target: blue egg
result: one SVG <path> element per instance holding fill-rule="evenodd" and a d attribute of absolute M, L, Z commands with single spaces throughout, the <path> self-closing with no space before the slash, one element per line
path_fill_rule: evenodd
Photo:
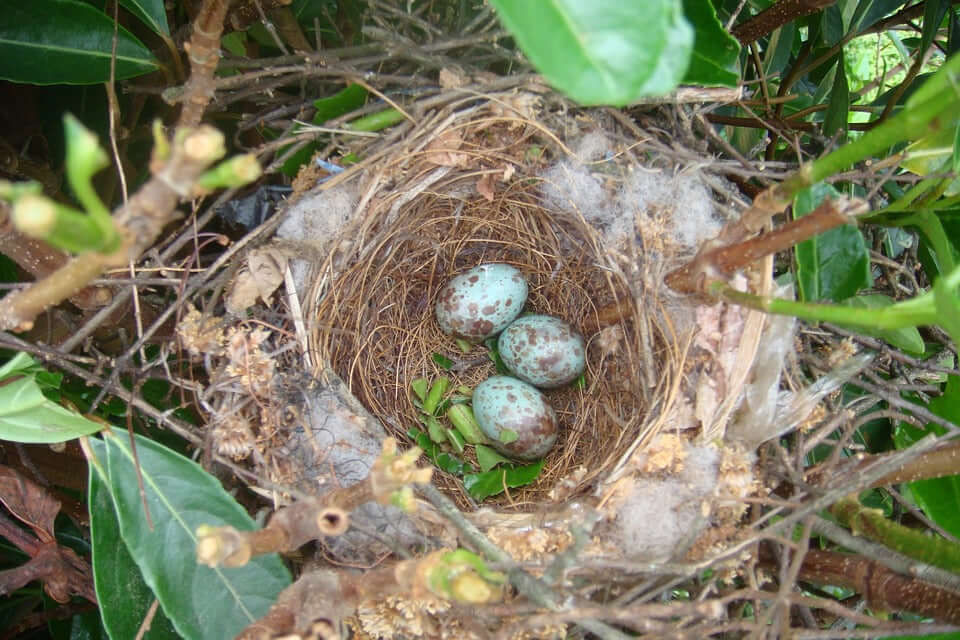
<path fill-rule="evenodd" d="M 551 449 L 557 439 L 557 422 L 555 414 L 540 391 L 523 381 L 507 376 L 493 376 L 479 384 L 474 390 L 472 398 L 473 412 L 478 424 L 484 433 L 491 441 L 492 446 L 505 455 L 524 460 L 533 460 L 541 458 Z"/>
<path fill-rule="evenodd" d="M 543 315 L 531 315 L 519 318 L 507 327 L 499 337 L 498 347 L 501 358 L 510 371 L 520 379 L 541 388 L 554 388 L 568 384 L 580 376 L 585 368 L 585 345 L 583 337 L 564 321 L 555 317 Z"/>
<path fill-rule="evenodd" d="M 476 342 L 495 335 L 501 331 L 520 314 L 527 298 L 528 286 L 521 272 L 513 266 L 496 263 L 479 265 L 454 278 L 441 289 L 436 306 L 437 319 L 443 332 L 457 337 Z"/>

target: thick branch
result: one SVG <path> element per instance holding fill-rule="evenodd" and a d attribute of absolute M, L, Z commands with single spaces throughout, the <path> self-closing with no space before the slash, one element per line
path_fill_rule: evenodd
<path fill-rule="evenodd" d="M 779 0 L 765 10 L 733 28 L 731 32 L 740 42 L 742 46 L 746 46 L 770 33 L 776 29 L 798 18 L 809 15 L 835 3 L 837 0 Z"/>

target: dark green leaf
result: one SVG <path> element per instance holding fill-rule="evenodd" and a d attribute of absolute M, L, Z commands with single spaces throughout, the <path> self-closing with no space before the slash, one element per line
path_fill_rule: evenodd
<path fill-rule="evenodd" d="M 148 524 L 141 501 L 128 433 L 120 431 L 106 433 L 103 440 L 90 439 L 93 450 L 107 474 L 122 538 L 143 577 L 180 634 L 185 638 L 210 640 L 236 636 L 244 627 L 265 614 L 282 589 L 290 584 L 290 576 L 277 555 L 258 556 L 241 568 L 212 568 L 198 565 L 195 558 L 196 528 L 202 524 L 217 526 L 228 524 L 242 530 L 254 529 L 254 522 L 213 477 L 192 461 L 144 437 L 136 436 L 136 445 L 152 527 Z"/>
<path fill-rule="evenodd" d="M 951 0 L 927 0 L 924 4 L 924 9 L 923 22 L 921 34 L 921 41 L 917 50 L 917 55 L 923 56 L 933 41 L 948 10 L 952 4 Z"/>
<path fill-rule="evenodd" d="M 955 131 L 954 136 L 952 155 L 952 162 L 953 172 L 960 175 L 960 125 L 958 125 Z"/>
<path fill-rule="evenodd" d="M 93 84 L 107 81 L 110 76 L 110 64 L 114 23 L 107 15 L 88 4 L 71 0 L 31 0 L 27 2 L 7 2 L 0 13 L 0 78 L 22 83 L 41 84 Z M 148 73 L 157 69 L 156 60 L 149 50 L 121 25 L 118 30 L 116 76 L 118 80 Z"/>
<path fill-rule="evenodd" d="M 960 474 L 946 477 L 916 481 L 908 484 L 914 498 L 925 514 L 954 536 L 960 537 Z M 928 405 L 928 409 L 938 416 L 960 425 L 960 376 L 949 376 L 945 391 L 940 397 L 932 399 Z M 924 429 L 918 429 L 902 422 L 895 430 L 894 438 L 898 448 L 905 448 L 931 433 L 941 435 L 945 429 L 930 422 Z"/>
<path fill-rule="evenodd" d="M 488 338 L 484 343 L 488 350 L 488 356 L 495 365 L 496 370 L 498 374 L 507 375 L 512 375 L 512 374 L 503 361 L 499 353 L 497 338 Z"/>
<path fill-rule="evenodd" d="M 844 225 L 798 244 L 795 248 L 797 275 L 800 297 L 803 301 L 812 302 L 827 300 L 837 301 L 852 297 L 862 288 L 870 286 L 872 282 L 869 270 L 869 257 L 864 240 L 858 229 L 850 225 Z M 812 211 L 828 197 L 838 197 L 838 193 L 831 185 L 819 183 L 800 192 L 794 200 L 793 215 L 798 218 Z"/>
<path fill-rule="evenodd" d="M 455 363 L 453 361 L 442 354 L 436 352 L 432 354 L 432 358 L 435 364 L 442 369 L 446 371 L 450 370 Z"/>
<path fill-rule="evenodd" d="M 843 140 L 846 136 L 848 129 L 848 117 L 850 94 L 843 56 L 841 55 L 837 62 L 830 99 L 824 120 L 823 133 L 827 138 L 832 138 L 840 131 L 839 140 Z"/>
<path fill-rule="evenodd" d="M 740 50 L 739 42 L 725 30 L 717 15 L 712 3 L 701 0 L 683 0 L 684 15 L 694 28 L 694 46 L 691 54 L 690 65 L 683 79 L 683 83 L 706 85 L 736 86 L 739 80 L 737 66 Z"/>
<path fill-rule="evenodd" d="M 834 4 L 825 8 L 821 13 L 821 23 L 822 27 L 820 35 L 822 44 L 826 46 L 832 46 L 841 40 L 844 34 L 842 14 L 838 6 Z"/>
<path fill-rule="evenodd" d="M 162 36 L 169 36 L 170 34 L 166 16 L 166 11 L 164 5 L 164 0 L 119 0 L 121 5 L 135 15 L 151 29 L 156 33 Z"/>
<path fill-rule="evenodd" d="M 916 326 L 897 329 L 878 329 L 868 326 L 857 326 L 857 332 L 882 338 L 895 347 L 915 356 L 921 356 L 925 351 L 925 344 Z M 847 299 L 842 303 L 847 305 L 862 308 L 874 309 L 889 306 L 895 302 L 891 297 L 881 294 L 866 294 Z"/>
<path fill-rule="evenodd" d="M 331 96 L 313 101 L 316 110 L 313 120 L 314 124 L 320 125 L 334 118 L 347 114 L 363 105 L 367 95 L 366 89 L 359 84 L 351 84 L 344 89 Z"/>
<path fill-rule="evenodd" d="M 536 480 L 544 464 L 543 460 L 532 464 L 511 468 L 500 468 L 477 474 L 468 474 L 464 476 L 464 485 L 468 492 L 475 500 L 480 501 L 486 498 L 503 492 L 505 484 L 509 489 L 527 485 Z"/>
<path fill-rule="evenodd" d="M 94 581 L 103 622 L 111 638 L 134 638 L 155 598 L 154 594 L 144 581 L 140 572 L 121 537 L 113 501 L 108 487 L 91 465 L 90 469 L 88 501 L 90 518 Z M 150 629 L 143 637 L 148 640 L 175 639 L 180 638 L 161 608 L 155 614 Z"/>
<path fill-rule="evenodd" d="M 508 459 L 492 448 L 486 445 L 479 444 L 475 446 L 478 464 L 483 472 L 489 471 L 499 464 L 504 463 L 510 463 Z"/>
<path fill-rule="evenodd" d="M 538 2 L 519 2 L 511 0 L 490 0 L 501 20 L 537 69 L 554 85 L 582 104 L 602 104 L 625 105 L 644 96 L 663 94 L 673 89 L 683 77 L 688 66 L 694 38 L 692 29 L 683 16 L 680 0 L 646 0 L 642 6 L 617 0 L 542 0 Z"/>
<path fill-rule="evenodd" d="M 470 464 L 448 453 L 441 453 L 436 457 L 435 464 L 442 470 L 453 475 L 461 476 L 474 470 Z"/>
<path fill-rule="evenodd" d="M 863 29 L 871 26 L 883 18 L 889 15 L 901 7 L 905 4 L 905 0 L 873 0 L 869 2 L 862 0 L 857 7 L 858 14 L 863 6 L 865 13 L 859 23 L 854 22 Z"/>

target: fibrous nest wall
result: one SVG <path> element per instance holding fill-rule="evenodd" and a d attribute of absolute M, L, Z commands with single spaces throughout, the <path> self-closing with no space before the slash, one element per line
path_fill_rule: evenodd
<path fill-rule="evenodd" d="M 393 177 L 359 199 L 368 204 L 341 230 L 334 259 L 314 274 L 314 289 L 308 298 L 319 300 L 305 315 L 314 322 L 311 348 L 349 384 L 352 392 L 394 435 L 405 439 L 410 428 L 418 425 L 417 412 L 411 401 L 410 384 L 415 378 L 448 375 L 455 385 L 474 386 L 497 371 L 482 344 L 465 353 L 440 330 L 433 313 L 438 291 L 451 277 L 479 263 L 502 262 L 516 266 L 525 274 L 531 291 L 524 311 L 553 315 L 566 320 L 585 336 L 588 347 L 586 385 L 546 392 L 559 420 L 560 436 L 535 485 L 501 495 L 497 502 L 525 510 L 572 495 L 617 462 L 644 432 L 651 389 L 640 372 L 672 365 L 656 329 L 650 333 L 655 301 L 637 304 L 636 291 L 595 230 L 580 215 L 544 207 L 538 161 L 530 163 L 530 150 L 543 148 L 516 119 L 475 118 L 451 129 L 421 133 L 421 152 L 387 155 L 374 170 L 386 171 Z M 438 481 L 466 507 L 470 502 L 457 481 L 443 473 Z M 434 353 L 452 359 L 453 367 L 445 372 L 435 364 Z"/>

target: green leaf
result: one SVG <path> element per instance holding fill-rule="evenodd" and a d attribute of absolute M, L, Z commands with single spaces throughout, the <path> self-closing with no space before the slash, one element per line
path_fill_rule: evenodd
<path fill-rule="evenodd" d="M 960 344 L 960 298 L 955 291 L 951 290 L 945 282 L 945 278 L 941 277 L 935 280 L 933 288 L 934 294 L 934 303 L 938 323 L 949 333 L 955 344 Z"/>
<path fill-rule="evenodd" d="M 478 464 L 483 472 L 489 471 L 499 464 L 504 463 L 510 463 L 510 460 L 505 457 L 490 446 L 479 444 L 475 446 Z"/>
<path fill-rule="evenodd" d="M 508 375 L 512 375 L 512 372 L 507 368 L 500 355 L 498 347 L 498 338 L 488 338 L 484 343 L 488 350 L 488 356 L 495 365 L 495 368 L 498 374 Z"/>
<path fill-rule="evenodd" d="M 90 517 L 93 575 L 102 621 L 111 638 L 134 638 L 155 598 L 153 592 L 145 583 L 139 570 L 122 539 L 110 489 L 90 465 L 88 502 Z M 175 639 L 179 637 L 161 607 L 155 614 L 149 630 L 143 637 L 147 640 Z"/>
<path fill-rule="evenodd" d="M 450 384 L 450 379 L 443 375 L 435 380 L 428 393 L 426 398 L 423 403 L 423 411 L 430 415 L 435 415 L 442 399 Z"/>
<path fill-rule="evenodd" d="M 480 501 L 488 497 L 502 493 L 505 485 L 510 488 L 514 488 L 527 485 L 535 481 L 543 467 L 544 461 L 542 460 L 532 464 L 511 468 L 501 468 L 477 474 L 468 474 L 464 476 L 464 485 L 468 492 L 475 500 Z"/>
<path fill-rule="evenodd" d="M 314 124 L 320 125 L 330 120 L 348 113 L 362 106 L 367 96 L 367 90 L 359 84 L 352 84 L 331 96 L 315 100 L 313 104 L 316 110 L 313 120 Z"/>
<path fill-rule="evenodd" d="M 694 39 L 693 30 L 684 18 L 680 0 L 646 0 L 641 6 L 616 0 L 541 0 L 537 2 L 509 0 L 490 0 L 501 20 L 537 69 L 555 86 L 580 103 L 590 105 L 602 104 L 625 105 L 645 96 L 664 94 L 674 88 L 683 77 L 688 67 Z"/>
<path fill-rule="evenodd" d="M 282 589 L 291 583 L 289 574 L 276 554 L 257 556 L 247 566 L 236 568 L 198 566 L 195 559 L 196 529 L 201 523 L 213 526 L 230 525 L 242 530 L 254 529 L 254 522 L 213 477 L 192 461 L 142 436 L 135 436 L 147 506 L 152 523 L 152 530 L 145 516 L 127 432 L 106 432 L 103 440 L 90 439 L 90 443 L 101 465 L 105 468 L 123 541 L 147 583 L 182 637 L 200 640 L 234 637 L 249 624 L 265 614 Z"/>
<path fill-rule="evenodd" d="M 44 85 L 53 84 L 93 84 L 107 81 L 110 76 L 110 62 L 114 29 L 113 21 L 107 15 L 88 4 L 71 0 L 31 0 L 27 2 L 5 3 L 0 21 L 0 78 L 16 82 Z M 157 63 L 149 49 L 121 25 L 118 29 L 116 68 L 116 78 L 120 80 L 156 71 Z"/>
<path fill-rule="evenodd" d="M 832 138 L 840 131 L 840 140 L 846 137 L 848 129 L 848 115 L 850 104 L 850 94 L 843 56 L 841 54 L 838 58 L 828 107 L 824 118 L 823 133 L 827 138 Z"/>
<path fill-rule="evenodd" d="M 725 30 L 717 15 L 712 3 L 701 0 L 683 0 L 684 15 L 694 28 L 694 44 L 690 60 L 690 65 L 683 79 L 683 83 L 709 85 L 736 86 L 739 80 L 737 66 L 740 50 L 740 43 Z"/>
<path fill-rule="evenodd" d="M 28 356 L 20 353 L 0 370 L 0 379 L 19 373 L 25 376 L 0 387 L 0 439 L 26 443 L 51 443 L 62 442 L 99 431 L 103 426 L 61 406 L 46 398 L 31 371 L 36 363 Z"/>
<path fill-rule="evenodd" d="M 169 27 L 167 21 L 164 0 L 119 0 L 121 5 L 135 15 L 153 31 L 162 36 L 170 36 Z"/>
<path fill-rule="evenodd" d="M 917 503 L 927 516 L 954 536 L 960 537 L 960 474 L 946 477 L 915 481 L 909 484 L 910 491 Z M 960 376 L 950 375 L 942 396 L 930 400 L 927 408 L 935 415 L 960 425 Z M 918 429 L 905 423 L 900 423 L 895 430 L 894 439 L 898 448 L 905 448 L 932 432 L 940 436 L 946 430 L 933 423 L 927 424 L 924 429 Z"/>
<path fill-rule="evenodd" d="M 850 225 L 843 225 L 798 244 L 795 248 L 798 286 L 801 300 L 811 302 L 826 300 L 838 301 L 854 296 L 859 290 L 873 284 L 869 269 L 869 257 L 864 240 L 858 229 Z M 814 210 L 828 197 L 838 197 L 839 193 L 831 186 L 825 183 L 818 183 L 798 193 L 794 201 L 793 214 L 796 219 Z"/>
<path fill-rule="evenodd" d="M 435 364 L 442 369 L 446 371 L 450 370 L 455 363 L 453 361 L 442 354 L 436 352 L 432 354 L 432 359 Z"/>
<path fill-rule="evenodd" d="M 458 454 L 463 454 L 465 447 L 465 440 L 458 430 L 454 428 L 446 428 L 445 430 L 448 440 L 453 448 Z"/>
<path fill-rule="evenodd" d="M 416 378 L 411 384 L 411 389 L 422 404 L 425 400 L 429 389 L 429 380 L 426 378 Z"/>
<path fill-rule="evenodd" d="M 915 356 L 921 356 L 925 351 L 925 344 L 917 328 L 913 326 L 894 329 L 879 329 L 865 325 L 856 327 L 858 332 L 884 339 L 893 346 Z M 866 294 L 844 300 L 843 304 L 859 308 L 874 309 L 889 306 L 895 303 L 894 299 L 882 294 Z"/>
<path fill-rule="evenodd" d="M 499 434 L 499 440 L 504 444 L 509 444 L 516 441 L 520 435 L 516 431 L 509 429 L 502 429 Z"/>

